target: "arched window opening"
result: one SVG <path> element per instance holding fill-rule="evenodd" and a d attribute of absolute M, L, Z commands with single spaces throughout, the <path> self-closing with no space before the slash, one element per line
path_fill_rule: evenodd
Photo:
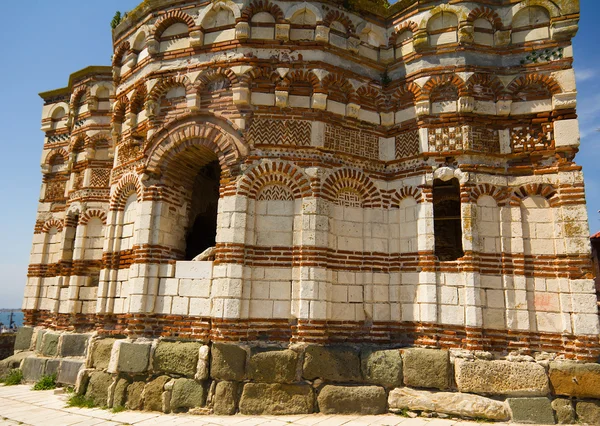
<path fill-rule="evenodd" d="M 42 264 L 50 264 L 57 263 L 60 259 L 60 238 L 61 234 L 56 227 L 53 227 L 48 230 L 45 241 L 45 245 L 43 254 L 42 259 Z"/>
<path fill-rule="evenodd" d="M 215 246 L 216 242 L 217 218 L 217 211 L 219 196 L 219 189 L 221 169 L 217 160 L 212 162 L 201 168 L 194 182 L 191 201 L 188 216 L 188 229 L 186 237 L 185 260 L 191 260 L 209 248 Z"/>
<path fill-rule="evenodd" d="M 225 110 L 229 108 L 231 104 L 233 95 L 232 91 L 231 82 L 228 78 L 223 75 L 217 75 L 215 78 L 202 87 L 200 94 L 200 105 L 202 109 Z"/>
<path fill-rule="evenodd" d="M 494 29 L 492 25 L 488 20 L 481 18 L 474 20 L 474 43 L 487 46 L 494 46 Z"/>
<path fill-rule="evenodd" d="M 66 122 L 66 113 L 64 109 L 65 108 L 59 107 L 53 111 L 51 118 L 52 124 L 52 128 L 53 130 L 63 126 Z"/>
<path fill-rule="evenodd" d="M 548 11 L 542 7 L 532 6 L 521 10 L 514 16 L 512 24 L 512 43 L 521 43 L 546 39 L 550 38 L 550 17 Z"/>
<path fill-rule="evenodd" d="M 429 41 L 431 46 L 435 46 L 452 43 L 456 43 L 458 40 L 457 36 L 458 22 L 458 18 L 454 13 L 448 12 L 441 12 L 431 18 L 427 25 L 427 28 L 429 36 Z"/>
<path fill-rule="evenodd" d="M 275 26 L 276 22 L 274 17 L 270 13 L 266 12 L 260 12 L 253 15 L 251 19 L 251 32 L 250 39 L 274 39 L 275 33 Z"/>
<path fill-rule="evenodd" d="M 68 216 L 66 221 L 64 243 L 63 255 L 61 260 L 68 261 L 72 261 L 74 257 L 75 242 L 77 237 L 77 229 L 79 221 L 79 215 L 76 214 Z"/>
<path fill-rule="evenodd" d="M 290 34 L 290 40 L 314 40 L 315 35 L 314 31 L 317 21 L 315 14 L 311 11 L 306 9 L 305 10 L 296 12 L 290 20 L 291 25 Z"/>
<path fill-rule="evenodd" d="M 123 251 L 132 249 L 134 244 L 135 230 L 135 223 L 137 216 L 137 195 L 133 192 L 127 199 L 124 208 L 120 250 Z"/>
<path fill-rule="evenodd" d="M 452 261 L 456 260 L 464 255 L 462 244 L 461 210 L 460 193 L 460 185 L 457 179 L 455 178 L 448 181 L 443 181 L 439 179 L 435 180 L 433 186 L 434 231 L 435 243 L 435 254 L 440 261 Z"/>

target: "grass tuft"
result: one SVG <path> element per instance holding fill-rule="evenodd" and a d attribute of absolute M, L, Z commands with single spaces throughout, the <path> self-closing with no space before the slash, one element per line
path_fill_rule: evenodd
<path fill-rule="evenodd" d="M 75 394 L 68 399 L 67 404 L 68 407 L 90 408 L 94 408 L 97 406 L 96 405 L 92 399 L 87 398 L 83 395 L 79 395 Z"/>
<path fill-rule="evenodd" d="M 21 384 L 23 379 L 23 374 L 21 370 L 17 369 L 13 369 L 5 376 L 0 380 L 0 383 L 4 383 L 6 386 L 10 386 L 17 385 Z"/>
<path fill-rule="evenodd" d="M 121 405 L 117 405 L 117 406 L 112 407 L 111 411 L 113 412 L 111 413 L 118 413 L 122 412 L 126 410 L 126 407 L 125 407 Z"/>
<path fill-rule="evenodd" d="M 54 374 L 50 375 L 44 375 L 39 381 L 35 383 L 32 389 L 37 391 L 44 390 L 51 390 L 56 388 L 56 376 L 57 375 Z"/>

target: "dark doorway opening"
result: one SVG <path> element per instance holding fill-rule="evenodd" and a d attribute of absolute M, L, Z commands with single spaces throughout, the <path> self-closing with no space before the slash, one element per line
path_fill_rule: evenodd
<path fill-rule="evenodd" d="M 434 180 L 433 190 L 434 226 L 435 248 L 435 254 L 440 261 L 453 261 L 464 256 L 462 241 L 461 208 L 460 195 L 460 184 L 456 178 L 446 181 L 438 179 Z"/>
<path fill-rule="evenodd" d="M 186 248 L 185 259 L 189 261 L 207 249 L 215 246 L 216 242 L 217 218 L 217 210 L 219 197 L 220 167 L 218 161 L 213 161 L 200 169 L 199 174 L 195 177 L 188 219 L 188 231 L 186 237 Z"/>

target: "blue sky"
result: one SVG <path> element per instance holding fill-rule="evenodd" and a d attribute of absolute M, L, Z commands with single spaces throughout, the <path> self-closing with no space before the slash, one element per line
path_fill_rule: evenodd
<path fill-rule="evenodd" d="M 7 17 L 0 28 L 0 39 L 4 41 L 0 78 L 2 85 L 0 89 L 0 143 L 3 155 L 0 171 L 0 199 L 2 203 L 0 214 L 0 308 L 20 307 L 25 281 L 41 179 L 39 163 L 43 141 L 40 125 L 42 102 L 37 93 L 66 86 L 69 74 L 90 65 L 110 65 L 112 51 L 110 22 L 115 12 L 133 9 L 142 0 L 103 0 L 99 2 L 76 0 L 49 1 L 45 0 L 4 2 L 2 15 Z M 584 167 L 591 232 L 600 231 L 600 132 L 595 131 L 600 127 L 600 62 L 599 47 L 600 31 L 595 17 L 600 14 L 600 3 L 596 0 L 581 0 L 582 14 L 579 32 L 575 40 L 575 66 L 578 80 L 579 102 L 578 110 L 582 134 L 582 146 L 576 161 Z"/>

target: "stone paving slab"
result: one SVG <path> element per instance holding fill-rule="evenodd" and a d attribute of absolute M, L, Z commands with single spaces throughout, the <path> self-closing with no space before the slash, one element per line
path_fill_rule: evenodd
<path fill-rule="evenodd" d="M 173 415 L 150 412 L 130 411 L 116 413 L 96 408 L 92 409 L 72 408 L 66 407 L 67 396 L 63 394 L 56 394 L 52 391 L 32 391 L 30 385 L 20 385 L 18 386 L 0 386 L 0 425 L 51 426 L 121 426 L 128 425 L 143 426 L 160 425 L 179 426 L 183 425 L 214 426 L 228 425 L 243 426 L 282 426 L 286 425 L 301 426 L 445 426 L 479 426 L 479 423 L 459 420 L 417 418 L 408 418 L 390 414 L 362 416 L 350 415 L 325 415 L 321 414 L 286 416 L 211 416 Z M 489 423 L 498 426 L 507 426 L 507 423 Z"/>

